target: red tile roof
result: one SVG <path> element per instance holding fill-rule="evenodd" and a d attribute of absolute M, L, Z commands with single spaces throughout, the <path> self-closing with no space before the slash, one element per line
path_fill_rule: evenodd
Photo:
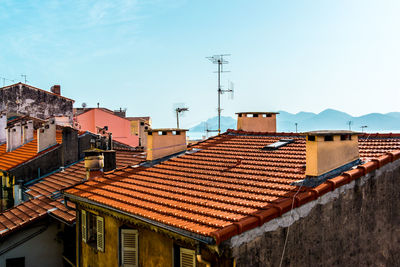
<path fill-rule="evenodd" d="M 0 237 L 3 237 L 21 228 L 21 227 L 25 227 L 41 219 L 42 219 L 48 215 L 52 216 L 69 224 L 73 223 L 75 219 L 75 206 L 73 203 L 69 203 L 69 208 L 68 210 L 62 202 L 61 204 L 61 200 L 54 200 L 45 196 L 29 200 L 22 203 L 12 208 L 0 213 Z"/>
<path fill-rule="evenodd" d="M 29 189 L 24 192 L 32 197 L 36 197 L 42 195 L 49 196 L 55 193 L 58 193 L 61 189 L 72 186 L 83 181 L 86 176 L 84 165 L 84 160 L 77 163 L 66 168 L 62 171 L 57 172 L 46 177 L 42 179 L 38 182 L 29 187 Z M 116 158 L 117 168 L 121 168 L 138 164 L 146 160 L 145 156 L 142 152 L 116 151 Z"/>
<path fill-rule="evenodd" d="M 292 208 L 293 197 L 299 189 L 295 199 L 294 207 L 301 205 L 352 179 L 359 177 L 375 167 L 361 165 L 356 171 L 352 170 L 326 182 L 314 189 L 301 188 L 290 184 L 305 178 L 305 136 L 289 133 L 252 133 L 229 130 L 228 132 L 192 146 L 192 152 L 166 161 L 152 167 L 125 168 L 65 190 L 65 196 L 116 209 L 123 213 L 146 219 L 177 229 L 181 229 L 206 237 L 211 237 L 218 243 L 242 232 L 261 225 L 271 219 L 279 216 Z M 400 136 L 365 135 L 360 137 L 360 156 L 364 159 L 377 166 L 400 157 L 400 153 L 386 153 L 400 149 Z M 296 141 L 274 151 L 261 151 L 264 146 L 290 136 Z"/>
<path fill-rule="evenodd" d="M 75 203 L 68 202 L 69 209 L 66 208 L 62 202 L 64 200 L 57 194 L 63 189 L 77 184 L 83 181 L 85 177 L 84 160 L 77 163 L 66 168 L 62 171 L 54 173 L 42 179 L 28 188 L 25 192 L 31 199 L 0 214 L 0 238 L 45 217 L 48 214 L 71 225 L 75 220 Z M 135 165 L 145 160 L 145 155 L 141 152 L 116 151 L 117 167 L 123 167 Z"/>
<path fill-rule="evenodd" d="M 56 135 L 57 145 L 56 145 L 38 153 L 37 152 L 37 135 L 35 132 L 33 140 L 14 150 L 10 152 L 6 152 L 6 143 L 0 145 L 0 170 L 7 171 L 14 168 L 21 164 L 33 159 L 36 157 L 46 153 L 51 150 L 52 150 L 62 143 L 62 132 L 57 130 Z"/>

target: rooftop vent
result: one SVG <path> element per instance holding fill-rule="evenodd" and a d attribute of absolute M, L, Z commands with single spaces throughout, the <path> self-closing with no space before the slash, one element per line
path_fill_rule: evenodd
<path fill-rule="evenodd" d="M 53 85 L 51 88 L 51 92 L 55 94 L 60 95 L 61 93 L 61 86 L 59 85 Z"/>
<path fill-rule="evenodd" d="M 237 113 L 238 117 L 237 124 L 237 130 L 252 132 L 276 132 L 276 115 L 280 113 L 272 112 L 241 112 Z"/>
<path fill-rule="evenodd" d="M 276 150 L 280 148 L 281 147 L 286 146 L 286 145 L 294 142 L 294 139 L 282 139 L 274 143 L 268 145 L 262 148 L 262 150 Z"/>

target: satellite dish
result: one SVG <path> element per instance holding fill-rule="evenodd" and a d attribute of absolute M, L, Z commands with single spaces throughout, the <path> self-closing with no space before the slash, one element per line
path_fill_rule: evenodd
<path fill-rule="evenodd" d="M 83 107 L 81 108 L 86 108 L 87 106 L 87 105 L 84 101 L 81 106 Z"/>

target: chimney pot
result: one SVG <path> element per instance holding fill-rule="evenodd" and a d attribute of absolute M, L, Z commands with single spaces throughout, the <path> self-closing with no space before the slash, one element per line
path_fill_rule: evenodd
<path fill-rule="evenodd" d="M 51 88 L 51 92 L 58 95 L 61 95 L 61 86 L 59 85 L 53 85 Z"/>
<path fill-rule="evenodd" d="M 186 140 L 186 129 L 174 129 L 170 128 L 168 129 L 149 129 L 147 132 L 147 138 L 146 142 L 147 148 L 147 160 L 151 161 L 176 154 L 185 151 L 187 147 Z"/>

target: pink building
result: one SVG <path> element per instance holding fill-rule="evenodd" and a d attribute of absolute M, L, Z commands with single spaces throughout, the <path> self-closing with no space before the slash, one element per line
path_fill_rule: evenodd
<path fill-rule="evenodd" d="M 76 122 L 78 123 L 80 130 L 84 131 L 88 131 L 93 133 L 100 134 L 100 129 L 103 129 L 106 125 L 108 128 L 107 132 L 112 133 L 113 139 L 120 142 L 134 147 L 138 146 L 139 142 L 139 137 L 136 135 L 132 135 L 131 128 L 131 123 L 128 119 L 115 115 L 113 111 L 103 108 L 89 108 L 86 110 L 79 109 L 76 116 Z"/>

